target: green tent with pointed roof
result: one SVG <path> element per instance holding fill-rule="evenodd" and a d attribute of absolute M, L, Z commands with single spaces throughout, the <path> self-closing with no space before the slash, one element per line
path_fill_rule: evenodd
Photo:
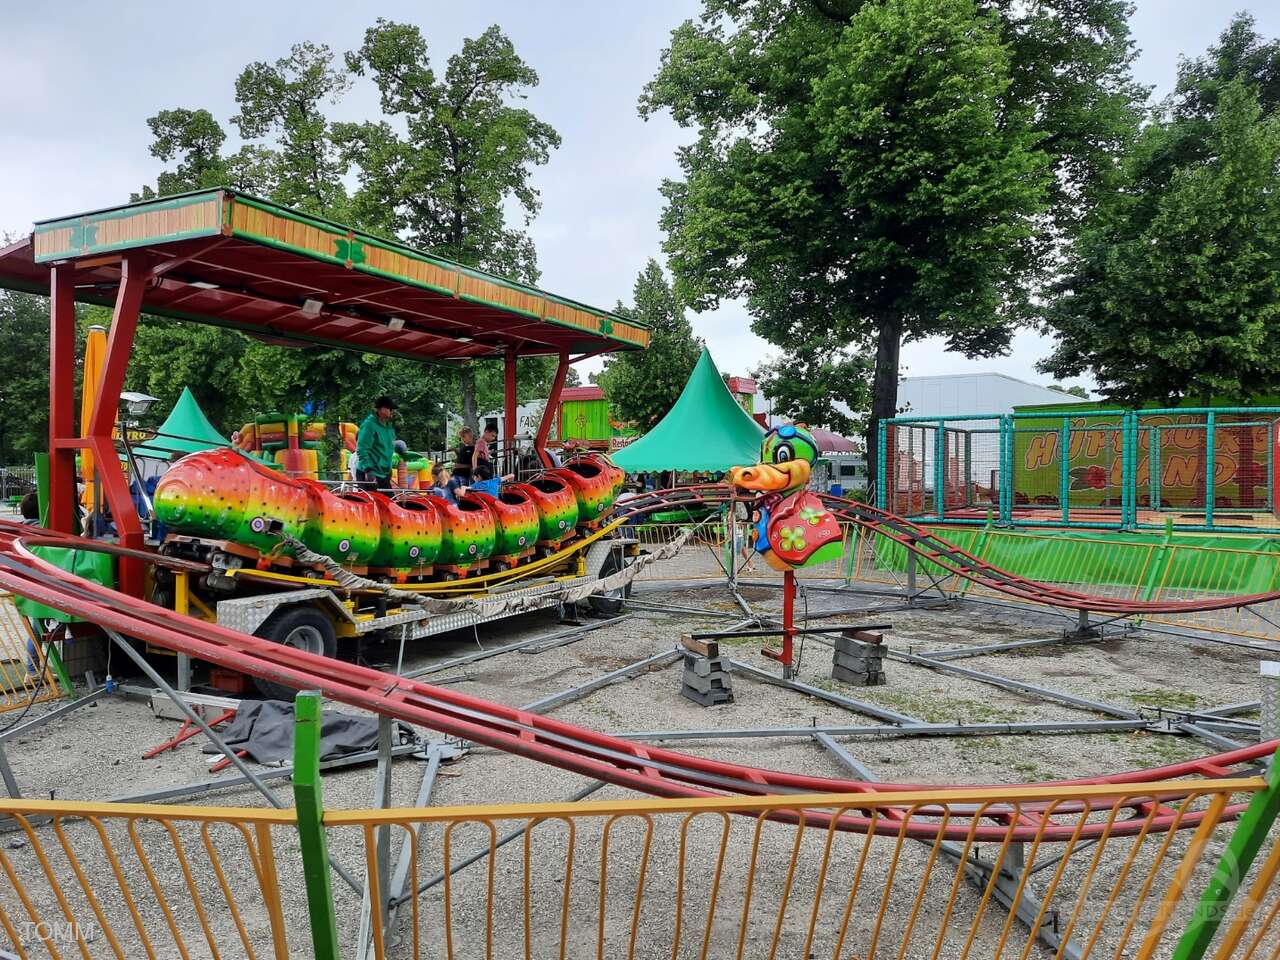
<path fill-rule="evenodd" d="M 166 420 L 158 429 L 157 436 L 145 444 L 134 449 L 135 456 L 155 459 L 168 460 L 175 453 L 184 454 L 217 447 L 229 446 L 231 442 L 216 430 L 205 415 L 188 387 L 185 387 Z"/>
<path fill-rule="evenodd" d="M 680 396 L 665 417 L 647 433 L 612 456 L 614 463 L 628 472 L 663 471 L 723 471 L 733 466 L 756 464 L 765 430 L 735 401 L 705 347 Z"/>

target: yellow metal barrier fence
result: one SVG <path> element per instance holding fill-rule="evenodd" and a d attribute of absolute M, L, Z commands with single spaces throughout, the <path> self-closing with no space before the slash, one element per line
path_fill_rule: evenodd
<path fill-rule="evenodd" d="M 0 848 L 0 925 L 13 953 L 20 957 L 109 957 L 117 960 L 224 957 L 275 958 L 306 956 L 309 937 L 305 925 L 287 931 L 282 893 L 289 889 L 278 878 L 281 839 L 297 848 L 292 811 L 28 801 L 0 802 L 0 813 L 14 817 L 18 828 Z M 305 914 L 305 902 L 294 897 L 293 912 Z"/>
<path fill-rule="evenodd" d="M 27 620 L 17 609 L 12 594 L 0 592 L 0 713 L 26 708 L 30 704 L 58 698 L 62 693 L 46 662 L 43 644 L 34 636 Z"/>
<path fill-rule="evenodd" d="M 373 903 L 389 899 L 376 854 L 383 829 L 411 840 L 398 919 L 385 930 L 373 924 L 373 957 L 823 957 L 842 958 L 1169 957 L 1233 826 L 1219 821 L 1225 806 L 1265 787 L 1261 778 L 1183 784 L 932 790 L 902 793 L 689 800 L 623 799 L 597 802 L 326 812 L 329 851 L 352 867 L 363 862 Z M 2 801 L 0 814 L 16 818 L 22 843 L 0 845 L 0 927 L 17 957 L 277 958 L 312 956 L 293 811 Z M 1252 960 L 1280 957 L 1280 847 L 1273 838 L 1228 915 L 1217 956 Z M 359 899 L 338 886 L 338 928 L 347 956 L 358 956 Z M 825 825 L 822 814 L 861 813 L 889 830 L 838 831 Z M 954 839 L 909 839 L 903 817 L 925 817 Z M 1014 825 L 1051 824 L 1061 839 L 1047 839 L 1044 827 L 1015 843 Z M 1167 815 L 1191 828 L 1166 834 L 1151 827 Z M 1020 902 L 1023 919 L 1015 919 L 1000 904 Z M 979 823 L 996 835 L 978 837 Z"/>

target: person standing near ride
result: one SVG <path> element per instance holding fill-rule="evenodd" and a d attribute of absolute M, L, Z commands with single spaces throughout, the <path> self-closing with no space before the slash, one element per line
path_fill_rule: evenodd
<path fill-rule="evenodd" d="M 475 446 L 471 477 L 474 483 L 492 479 L 495 473 L 492 449 L 492 444 L 497 440 L 497 430 L 495 426 L 489 425 L 484 428 L 481 439 Z"/>
<path fill-rule="evenodd" d="M 395 429 L 392 423 L 398 405 L 385 394 L 374 401 L 373 410 L 364 420 L 358 431 L 356 456 L 358 465 L 355 478 L 361 483 L 379 489 L 389 489 L 391 485 L 391 470 L 396 441 Z"/>
<path fill-rule="evenodd" d="M 459 432 L 459 443 L 455 450 L 455 456 L 449 486 L 456 491 L 458 487 L 465 487 L 471 483 L 475 452 L 475 442 L 473 429 L 464 425 Z"/>

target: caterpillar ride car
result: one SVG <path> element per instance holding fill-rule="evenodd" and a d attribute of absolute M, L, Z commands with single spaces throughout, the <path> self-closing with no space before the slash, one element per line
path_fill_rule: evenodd
<path fill-rule="evenodd" d="M 603 535 L 625 474 L 602 455 L 587 454 L 536 474 L 525 483 L 504 485 L 496 495 L 479 492 L 460 494 L 455 502 L 413 489 L 389 496 L 381 492 L 329 487 L 315 480 L 291 478 L 232 448 L 216 448 L 188 455 L 172 465 L 157 484 L 154 499 L 155 519 L 168 531 L 160 550 L 164 555 L 208 565 L 211 572 L 187 587 L 198 603 L 216 610 L 218 621 L 302 649 L 333 656 L 339 637 L 374 634 L 407 640 L 467 625 L 464 614 L 434 615 L 406 604 L 390 605 L 375 592 L 353 591 L 330 579 L 334 566 L 356 577 L 441 596 L 542 591 L 550 598 L 564 581 L 615 573 L 637 549 L 636 542 Z M 591 597 L 595 608 L 612 613 L 621 605 L 622 595 Z"/>
<path fill-rule="evenodd" d="M 408 491 L 393 498 L 377 491 L 331 489 L 316 480 L 290 478 L 228 447 L 190 454 L 173 465 L 157 483 L 154 500 L 156 519 L 169 533 L 163 549 L 167 554 L 213 563 L 223 569 L 239 569 L 248 562 L 257 570 L 293 569 L 297 542 L 355 572 L 405 582 L 457 579 L 489 569 L 507 571 L 539 555 L 546 557 L 596 529 L 608 517 L 625 475 L 602 455 L 588 454 L 567 461 L 561 468 L 542 471 L 523 484 L 508 484 L 496 495 L 476 491 L 459 495 L 456 503 L 428 493 Z"/>

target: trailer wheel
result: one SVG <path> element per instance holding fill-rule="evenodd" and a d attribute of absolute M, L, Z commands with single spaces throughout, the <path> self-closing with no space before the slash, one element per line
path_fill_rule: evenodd
<path fill-rule="evenodd" d="M 257 631 L 256 635 L 288 647 L 327 657 L 335 657 L 337 649 L 336 634 L 331 620 L 317 609 L 305 606 L 292 606 L 271 616 Z M 292 701 L 297 692 L 294 688 L 255 677 L 255 684 L 262 694 L 272 699 Z"/>
<path fill-rule="evenodd" d="M 622 611 L 626 600 L 632 593 L 632 585 L 629 581 L 624 586 L 592 595 L 588 598 L 593 611 L 603 616 L 618 616 Z M 598 579 L 603 579 L 623 569 L 627 564 L 627 559 L 622 556 L 619 550 L 611 550 L 604 560 L 597 574 Z"/>

